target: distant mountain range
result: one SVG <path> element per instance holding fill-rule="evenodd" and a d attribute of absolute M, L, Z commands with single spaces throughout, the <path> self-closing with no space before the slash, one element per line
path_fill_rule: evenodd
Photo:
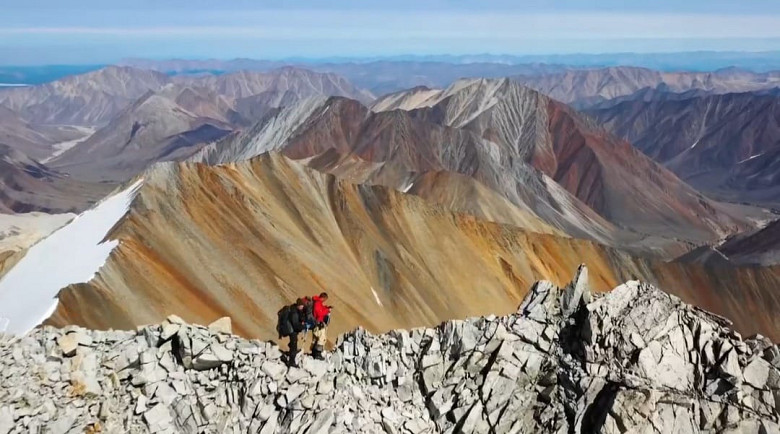
<path fill-rule="evenodd" d="M 0 90 L 0 138 L 20 152 L 36 157 L 51 167 L 89 181 L 120 181 L 128 179 L 156 161 L 185 158 L 205 144 L 218 139 L 235 130 L 253 124 L 271 109 L 317 95 L 341 95 L 367 102 L 373 99 L 373 94 L 353 86 L 341 77 L 292 68 L 283 68 L 266 73 L 242 72 L 217 76 L 173 77 L 157 72 L 127 67 L 108 67 L 100 70 L 37 86 Z M 83 126 L 96 129 L 89 137 L 83 137 Z M 55 148 L 65 142 L 72 142 L 70 146 Z"/>
<path fill-rule="evenodd" d="M 780 72 L 758 73 L 735 68 L 724 69 L 713 72 L 666 72 L 634 67 L 613 67 L 600 69 L 567 71 L 559 73 L 531 76 L 513 77 L 519 82 L 559 100 L 580 108 L 585 108 L 600 103 L 633 94 L 641 90 L 656 89 L 668 92 L 678 92 L 701 91 L 710 94 L 719 94 L 772 89 L 780 86 Z"/>
<path fill-rule="evenodd" d="M 94 126 L 104 125 L 132 103 L 150 91 L 155 92 L 162 90 L 165 86 L 178 83 L 198 87 L 204 87 L 232 100 L 252 96 L 268 91 L 291 91 L 299 98 L 320 94 L 347 96 L 369 101 L 373 96 L 352 86 L 342 78 L 332 74 L 323 74 L 291 68 L 283 68 L 266 73 L 250 72 L 213 76 L 173 78 L 158 72 L 128 67 L 111 66 L 89 73 L 67 77 L 61 80 L 41 85 L 0 90 L 0 104 L 19 113 L 22 118 L 34 124 L 60 124 Z"/>
<path fill-rule="evenodd" d="M 115 183 L 129 179 L 157 161 L 195 159 L 213 164 L 240 160 L 278 149 L 290 157 L 307 160 L 310 166 L 354 181 L 385 185 L 453 205 L 458 202 L 459 209 L 545 232 L 557 231 L 577 237 L 664 254 L 685 249 L 684 244 L 716 240 L 749 227 L 758 216 L 745 208 L 714 203 L 634 149 L 631 143 L 687 180 L 702 171 L 683 160 L 677 167 L 671 159 L 690 146 L 674 142 L 677 133 L 696 123 L 685 121 L 668 133 L 657 128 L 666 124 L 658 117 L 643 124 L 627 114 L 640 110 L 658 111 L 675 118 L 681 117 L 681 108 L 655 109 L 661 101 L 686 106 L 692 120 L 707 103 L 687 104 L 696 98 L 726 98 L 731 90 L 754 90 L 756 99 L 773 100 L 780 73 L 760 74 L 732 68 L 711 73 L 667 73 L 640 68 L 611 68 L 560 72 L 556 67 L 540 75 L 514 76 L 510 79 L 459 80 L 442 90 L 420 87 L 379 97 L 338 75 L 283 66 L 268 73 L 243 71 L 221 74 L 169 75 L 136 67 L 110 67 L 38 86 L 0 90 L 0 134 L 15 149 L 55 173 L 66 174 L 81 181 Z M 772 154 L 768 153 L 768 167 L 757 155 L 752 176 L 737 177 L 754 162 L 740 151 L 721 163 L 733 171 L 729 183 L 734 192 L 763 185 L 773 194 Z M 492 205 L 479 209 L 443 186 L 461 183 L 464 177 L 476 180 L 485 188 L 463 187 Z M 770 125 L 771 111 L 755 116 L 736 105 L 733 111 L 756 125 Z M 657 137 L 644 138 L 637 130 L 644 125 L 675 144 L 666 146 Z M 588 118 L 543 93 L 589 108 Z M 735 138 L 747 143 L 752 139 L 744 128 L 730 128 Z M 757 139 L 771 148 L 771 128 Z M 712 158 L 701 156 L 701 168 L 711 167 Z M 728 139 L 716 137 L 703 151 Z M 727 120 L 710 117 L 714 127 Z M 694 184 L 709 192 L 715 191 L 700 182 Z M 520 85 L 521 81 L 542 91 L 537 92 Z M 394 80 L 417 79 L 402 75 Z M 751 105 L 750 95 L 741 104 Z M 463 68 L 482 67 L 472 63 Z"/>
<path fill-rule="evenodd" d="M 780 208 L 780 97 L 769 92 L 757 93 L 734 93 L 714 95 L 700 89 L 679 94 L 668 91 L 643 90 L 616 102 L 608 102 L 588 108 L 585 112 L 615 134 L 626 139 L 649 156 L 663 164 L 683 179 L 705 192 L 728 200 L 761 203 Z"/>

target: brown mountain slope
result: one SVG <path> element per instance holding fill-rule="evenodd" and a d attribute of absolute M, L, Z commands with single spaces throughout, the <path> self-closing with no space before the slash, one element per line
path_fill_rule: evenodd
<path fill-rule="evenodd" d="M 572 236 L 659 253 L 671 247 L 680 255 L 680 240 L 696 243 L 712 241 L 753 225 L 734 210 L 705 198 L 628 144 L 591 125 L 587 119 L 563 105 L 508 80 L 473 80 L 459 82 L 443 92 L 418 89 L 380 99 L 371 114 L 359 103 L 343 99 L 313 100 L 276 113 L 243 134 L 207 147 L 193 159 L 213 164 L 243 160 L 270 150 L 281 150 L 293 159 L 305 159 L 310 166 L 356 182 L 369 182 L 404 190 L 415 184 L 415 177 L 430 171 L 446 171 L 472 177 L 523 209 L 529 210 L 546 222 Z M 394 110 L 400 106 L 416 110 Z"/>
<path fill-rule="evenodd" d="M 703 191 L 733 200 L 747 201 L 752 200 L 780 204 L 780 180 L 773 162 L 777 162 L 780 154 L 780 97 L 750 93 L 698 96 L 680 99 L 676 94 L 658 93 L 650 100 L 629 100 L 604 108 L 596 107 L 586 112 L 615 134 L 630 141 L 647 155 L 665 165 L 683 179 Z"/>
<path fill-rule="evenodd" d="M 431 206 L 421 199 L 384 188 L 350 184 L 280 156 L 268 155 L 251 160 L 217 167 L 189 163 L 160 166 L 148 173 L 127 217 L 117 224 L 109 237 L 121 242 L 91 282 L 61 290 L 59 307 L 48 322 L 59 325 L 74 323 L 97 328 L 127 328 L 161 319 L 173 312 L 190 321 L 205 323 L 224 315 L 232 315 L 234 330 L 244 335 L 273 338 L 277 308 L 304 293 L 328 291 L 336 308 L 332 327 L 335 334 L 359 325 L 374 331 L 438 323 L 442 319 L 513 311 L 532 281 L 543 278 L 566 283 L 579 262 L 588 263 L 594 288 L 603 291 L 632 275 L 656 282 L 690 302 L 732 318 L 744 333 L 759 330 L 776 340 L 780 335 L 777 313 L 780 298 L 772 289 L 779 284 L 777 268 L 708 270 L 692 266 L 647 262 L 587 241 L 532 233 Z"/>
<path fill-rule="evenodd" d="M 0 213 L 23 213 L 35 211 L 40 211 L 50 213 L 79 212 L 93 204 L 110 190 L 109 186 L 74 181 L 42 164 L 5 145 L 0 144 Z"/>
<path fill-rule="evenodd" d="M 544 174 L 521 161 L 510 167 L 502 167 L 495 145 L 470 132 L 436 124 L 401 111 L 373 113 L 356 101 L 341 98 L 321 99 L 309 100 L 273 114 L 250 130 L 224 141 L 210 145 L 194 156 L 194 160 L 217 164 L 245 160 L 272 150 L 281 150 L 288 157 L 305 160 L 309 166 L 354 182 L 378 184 L 427 195 L 430 190 L 415 188 L 420 178 L 432 173 L 447 172 L 475 179 L 524 212 L 529 213 L 567 234 L 610 242 L 617 238 L 619 230 L 566 191 Z M 457 203 L 464 205 L 477 202 L 479 197 L 461 198 Z M 633 242 L 639 236 L 628 234 Z"/>
<path fill-rule="evenodd" d="M 53 154 L 55 144 L 81 138 L 82 134 L 76 129 L 60 127 L 33 125 L 22 119 L 19 114 L 0 104 L 0 143 L 6 144 L 16 150 L 37 160 L 42 160 Z"/>
<path fill-rule="evenodd" d="M 225 136 L 234 128 L 223 119 L 229 116 L 229 109 L 219 104 L 220 99 L 213 100 L 202 98 L 191 88 L 178 89 L 166 88 L 161 91 L 146 94 L 83 142 L 52 160 L 49 164 L 58 170 L 66 172 L 79 179 L 90 181 L 124 181 L 143 171 L 147 166 L 159 161 L 182 159 L 189 156 L 205 144 Z"/>
<path fill-rule="evenodd" d="M 727 256 L 732 262 L 740 264 L 780 265 L 780 219 L 767 225 L 763 228 L 743 234 L 736 235 L 717 247 L 718 251 Z"/>
<path fill-rule="evenodd" d="M 427 91 L 414 92 L 406 97 L 392 96 L 395 103 L 388 105 L 382 99 L 374 105 L 374 110 L 389 110 L 402 105 L 409 109 L 416 106 L 409 102 L 419 100 L 412 115 L 448 126 L 470 131 L 496 144 L 504 168 L 523 161 L 542 171 L 606 219 L 618 225 L 642 233 L 661 234 L 695 242 L 714 239 L 733 232 L 744 224 L 739 217 L 733 218 L 731 209 L 705 198 L 671 173 L 640 153 L 629 144 L 607 133 L 574 110 L 539 93 L 507 80 L 464 80 L 434 95 Z"/>
<path fill-rule="evenodd" d="M 714 94 L 721 94 L 774 88 L 780 86 L 780 76 L 777 72 L 765 73 L 754 73 L 749 71 L 728 69 L 711 72 L 665 72 L 636 67 L 621 66 L 596 69 L 572 70 L 550 74 L 512 77 L 518 82 L 535 89 L 557 100 L 572 104 L 576 107 L 586 107 L 600 102 L 636 92 L 645 88 L 659 88 L 667 91 L 682 92 L 698 89 Z"/>

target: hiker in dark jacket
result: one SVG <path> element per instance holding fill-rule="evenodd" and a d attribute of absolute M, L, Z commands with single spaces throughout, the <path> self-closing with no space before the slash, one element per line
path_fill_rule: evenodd
<path fill-rule="evenodd" d="M 289 337 L 289 348 L 287 360 L 287 365 L 293 367 L 297 367 L 296 358 L 298 351 L 298 343 L 299 333 L 304 330 L 305 312 L 305 306 L 302 299 L 298 299 L 294 305 L 287 306 L 280 311 L 277 326 L 280 338 Z"/>
<path fill-rule="evenodd" d="M 327 342 L 327 327 L 329 323 L 332 307 L 326 305 L 328 298 L 328 294 L 323 292 L 318 296 L 312 296 L 312 315 L 314 323 L 313 332 L 313 337 L 311 353 L 315 359 L 323 360 L 325 359 L 323 354 L 325 346 Z"/>

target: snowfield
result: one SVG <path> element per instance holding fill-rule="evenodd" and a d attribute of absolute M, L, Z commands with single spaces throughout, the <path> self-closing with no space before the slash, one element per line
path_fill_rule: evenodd
<path fill-rule="evenodd" d="M 94 208 L 83 213 L 75 218 L 67 225 L 61 228 L 30 248 L 26 255 L 0 281 L 0 332 L 18 335 L 23 335 L 38 325 L 52 314 L 57 305 L 57 295 L 59 290 L 71 284 L 88 282 L 105 262 L 111 252 L 119 243 L 115 240 L 103 241 L 108 232 L 127 212 L 138 189 L 142 184 L 141 179 L 126 189 L 104 200 Z"/>

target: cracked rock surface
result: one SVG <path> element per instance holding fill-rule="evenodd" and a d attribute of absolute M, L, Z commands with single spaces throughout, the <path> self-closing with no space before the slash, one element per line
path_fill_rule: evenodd
<path fill-rule="evenodd" d="M 340 337 L 337 346 L 324 362 L 300 355 L 300 368 L 286 368 L 276 344 L 240 338 L 230 334 L 230 321 L 224 319 L 208 327 L 188 324 L 173 315 L 163 324 L 145 327 L 133 332 L 41 327 L 25 337 L 0 343 L 0 434 L 37 432 L 56 433 L 111 432 L 142 433 L 208 432 L 297 433 L 519 433 L 523 432 L 586 433 L 780 432 L 780 349 L 764 337 L 744 339 L 724 319 L 688 305 L 650 285 L 631 280 L 603 296 L 590 294 L 586 269 L 581 266 L 573 282 L 564 289 L 544 281 L 536 283 L 514 315 L 450 321 L 431 329 L 398 330 L 376 336 L 359 329 Z"/>

